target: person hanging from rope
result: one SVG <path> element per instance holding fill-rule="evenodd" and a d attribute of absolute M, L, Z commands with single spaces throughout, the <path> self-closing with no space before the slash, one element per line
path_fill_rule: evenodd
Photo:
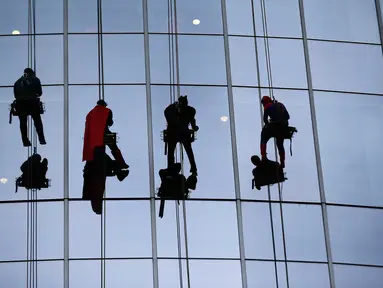
<path fill-rule="evenodd" d="M 105 187 L 106 177 L 115 174 L 120 181 L 124 180 L 129 175 L 128 166 L 124 159 L 120 150 L 115 141 L 106 141 L 108 135 L 114 134 L 108 128 L 113 125 L 113 112 L 107 107 L 107 103 L 103 100 L 99 100 L 94 108 L 87 114 L 85 127 L 83 153 L 83 161 L 86 161 L 83 177 L 84 179 L 82 200 L 91 200 L 92 209 L 97 215 L 102 215 L 102 204 Z M 112 154 L 115 159 L 114 163 L 106 153 L 105 149 L 106 144 L 110 149 Z"/>
<path fill-rule="evenodd" d="M 188 105 L 187 95 L 183 96 L 181 95 L 175 103 L 171 104 L 165 109 L 164 113 L 167 123 L 167 139 L 168 151 L 167 153 L 168 167 L 169 170 L 175 162 L 174 155 L 177 143 L 182 143 L 183 147 L 184 147 L 188 157 L 191 167 L 190 171 L 193 175 L 197 176 L 197 168 L 192 147 L 192 145 L 194 134 L 190 132 L 189 126 L 190 124 L 194 131 L 198 131 L 199 127 L 196 125 L 196 121 L 195 117 L 196 113 L 196 109 L 193 107 Z"/>
<path fill-rule="evenodd" d="M 28 189 L 36 189 L 47 188 L 49 185 L 49 180 L 45 178 L 48 170 L 48 161 L 46 158 L 42 159 L 41 155 L 35 154 L 31 156 L 21 165 L 20 170 L 22 171 L 22 175 L 16 180 L 16 185 L 20 187 L 24 187 Z"/>
<path fill-rule="evenodd" d="M 27 147 L 32 145 L 28 138 L 27 123 L 27 119 L 28 115 L 31 115 L 38 135 L 39 141 L 41 145 L 45 145 L 46 142 L 44 134 L 43 125 L 41 118 L 42 108 L 40 97 L 43 95 L 40 79 L 36 76 L 34 71 L 30 68 L 26 68 L 22 77 L 19 78 L 14 84 L 14 95 L 15 99 L 16 99 L 12 105 L 12 109 L 15 114 L 19 117 L 20 125 L 20 129 L 23 145 L 23 146 Z"/>
<path fill-rule="evenodd" d="M 103 100 L 99 100 L 94 108 L 87 114 L 86 119 L 85 132 L 84 136 L 83 157 L 83 161 L 92 161 L 94 157 L 94 149 L 97 147 L 105 147 L 106 144 L 110 149 L 113 156 L 117 162 L 120 169 L 125 169 L 129 168 L 124 159 L 121 152 L 116 143 L 109 143 L 105 144 L 105 135 L 113 133 L 108 128 L 113 125 L 113 115 L 112 111 L 107 107 L 107 103 Z"/>
<path fill-rule="evenodd" d="M 261 132 L 261 141 L 260 146 L 262 161 L 267 159 L 266 153 L 267 147 L 267 142 L 272 138 L 276 138 L 276 143 L 280 158 L 280 162 L 281 168 L 285 168 L 285 154 L 284 143 L 285 135 L 289 133 L 289 125 L 288 120 L 291 118 L 285 106 L 280 102 L 273 100 L 268 96 L 263 96 L 261 102 L 264 108 L 264 115 L 263 120 L 265 124 Z M 270 122 L 268 121 L 270 116 Z"/>

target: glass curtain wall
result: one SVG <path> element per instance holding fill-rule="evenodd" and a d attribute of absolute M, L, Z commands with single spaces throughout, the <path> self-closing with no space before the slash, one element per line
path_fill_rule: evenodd
<path fill-rule="evenodd" d="M 383 110 L 382 3 L 378 0 L 279 0 L 275 1 L 257 0 L 130 0 L 14 0 L 2 5 L 0 12 L 0 107 L 2 136 L 0 148 L 3 154 L 0 166 L 0 283 L 5 287 L 61 287 L 65 288 L 98 287 L 186 288 L 207 287 L 375 288 L 383 286 L 383 247 L 380 240 L 383 235 L 383 196 L 381 189 Z M 167 165 L 161 133 L 167 127 L 163 110 L 177 97 L 184 94 L 197 112 L 198 138 L 193 144 L 198 170 L 198 185 L 188 201 L 167 201 L 163 219 L 158 217 L 160 200 L 156 195 L 160 182 L 158 171 Z M 82 150 L 86 115 L 102 97 L 115 116 L 112 130 L 118 133 L 118 143 L 130 168 L 130 175 L 122 182 L 108 177 L 102 217 L 94 213 L 89 202 L 82 200 L 83 173 Z M 13 85 L 27 67 L 32 67 L 42 82 L 46 112 L 42 115 L 47 145 L 36 145 L 37 153 L 49 160 L 48 178 L 52 180 L 50 187 L 33 194 L 21 187 L 15 194 L 15 178 L 21 175 L 20 166 L 34 150 L 22 146 L 17 116 L 8 125 L 9 105 L 13 100 Z M 299 130 L 293 140 L 293 155 L 289 153 L 289 142 L 285 141 L 287 182 L 252 191 L 252 155 L 259 154 L 263 112 L 260 100 L 263 95 L 271 95 L 285 104 L 291 116 L 290 124 Z M 274 140 L 268 142 L 268 158 L 276 159 Z M 187 177 L 190 166 L 185 154 L 184 170 Z"/>

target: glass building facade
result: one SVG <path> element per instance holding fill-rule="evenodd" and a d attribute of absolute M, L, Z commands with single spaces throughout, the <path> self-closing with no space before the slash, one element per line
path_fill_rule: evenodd
<path fill-rule="evenodd" d="M 383 195 L 381 186 L 383 125 L 383 109 L 382 4 L 380 0 L 194 0 L 99 0 L 15 0 L 2 3 L 0 11 L 1 114 L 0 215 L 0 287 L 132 287 L 149 288 L 248 287 L 335 288 L 383 287 Z M 157 171 L 167 165 L 161 133 L 166 124 L 163 111 L 171 102 L 171 95 L 188 94 L 189 104 L 197 109 L 198 139 L 193 145 L 199 173 L 197 188 L 188 200 L 177 204 L 168 200 L 163 219 L 158 218 L 159 201 L 155 194 L 160 183 Z M 118 132 L 120 147 L 130 167 L 130 176 L 123 182 L 108 178 L 104 205 L 104 215 L 98 216 L 92 211 L 89 201 L 82 201 L 82 151 L 85 117 L 101 96 L 115 113 L 113 131 Z M 31 64 L 42 83 L 46 110 L 43 116 L 47 145 L 37 147 L 37 152 L 49 160 L 50 187 L 37 192 L 35 205 L 24 188 L 15 193 L 14 179 L 21 175 L 20 166 L 32 151 L 22 146 L 17 116 L 11 126 L 7 123 L 9 105 L 13 100 L 13 84 Z M 262 121 L 261 96 L 270 93 L 287 106 L 291 116 L 290 124 L 299 129 L 293 141 L 293 156 L 289 155 L 289 142 L 285 142 L 287 182 L 253 191 L 251 155 L 258 154 Z M 268 143 L 269 159 L 275 159 L 274 140 Z M 189 171 L 189 162 L 185 158 L 185 171 Z"/>

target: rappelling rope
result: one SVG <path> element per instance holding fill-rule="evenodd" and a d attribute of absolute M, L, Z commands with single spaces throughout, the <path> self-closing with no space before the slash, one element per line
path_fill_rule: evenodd
<path fill-rule="evenodd" d="M 170 104 L 175 103 L 180 95 L 179 74 L 178 42 L 177 27 L 177 14 L 176 1 L 168 0 L 168 20 L 169 54 L 170 99 Z M 179 261 L 179 266 L 180 288 L 184 288 L 183 281 L 183 270 L 181 256 L 182 258 L 182 253 L 180 221 L 179 201 L 175 201 L 177 232 L 178 255 Z M 188 251 L 186 221 L 186 212 L 185 201 L 181 199 L 183 206 L 184 232 L 186 252 L 186 264 L 187 274 L 188 288 L 190 288 L 190 279 L 189 266 Z M 182 144 L 179 142 L 180 152 L 181 173 L 183 176 L 183 157 Z M 178 152 L 176 148 L 175 155 L 175 162 L 178 163 Z M 183 194 L 186 187 L 183 187 L 182 192 Z"/>
<path fill-rule="evenodd" d="M 184 237 L 185 247 L 186 265 L 186 269 L 188 288 L 191 288 L 190 273 L 189 254 L 188 245 L 187 222 L 186 200 L 184 196 L 181 201 L 182 201 L 183 215 Z M 177 82 L 177 96 L 180 97 L 180 86 L 179 63 L 179 54 L 178 45 L 177 12 L 177 2 L 178 1 L 174 0 L 175 30 L 175 40 L 176 56 L 177 78 L 176 76 Z M 181 143 L 179 143 L 180 151 L 181 174 L 184 175 L 184 156 L 183 147 Z M 183 186 L 186 184 L 182 181 L 183 185 L 182 190 L 183 196 L 188 195 L 188 188 Z"/>
<path fill-rule="evenodd" d="M 37 288 L 38 282 L 37 259 L 37 189 L 28 189 L 27 190 L 27 275 L 26 284 L 27 288 Z M 35 17 L 36 5 L 35 0 L 28 0 L 28 67 L 32 68 L 36 74 L 36 24 Z M 36 132 L 33 128 L 31 117 L 28 116 L 28 121 L 27 125 L 29 133 L 29 139 L 31 139 L 31 145 L 28 149 L 28 160 L 32 155 L 37 154 L 37 139 Z M 28 166 L 29 164 L 28 170 L 29 174 L 27 179 L 28 183 L 32 183 L 33 171 L 32 161 L 29 161 Z"/>
<path fill-rule="evenodd" d="M 268 83 L 270 95 L 274 101 L 275 99 L 273 93 L 273 88 L 271 68 L 270 51 L 269 47 L 267 21 L 265 0 L 261 0 L 262 20 L 263 28 L 265 39 L 265 46 L 267 65 Z M 279 199 L 280 212 L 282 232 L 285 263 L 285 267 L 286 277 L 287 288 L 289 288 L 289 280 L 287 260 L 286 246 L 284 226 L 283 213 L 282 201 L 283 201 L 282 193 L 282 189 L 279 180 L 279 171 L 275 171 L 277 172 Z M 268 187 L 269 199 L 271 222 L 272 220 L 272 211 L 270 187 Z M 278 157 L 277 149 L 275 139 L 274 141 L 274 147 L 276 158 Z"/>
<path fill-rule="evenodd" d="M 102 20 L 102 0 L 97 0 L 97 10 L 98 32 L 98 72 L 99 100 L 105 100 L 104 85 L 104 70 L 103 63 L 104 65 L 103 56 L 103 32 L 102 27 L 103 29 Z M 105 261 L 106 253 L 106 207 L 107 201 L 105 200 L 106 196 L 106 182 L 105 187 L 104 195 L 102 201 L 102 213 L 100 221 L 101 231 L 101 268 L 100 266 L 101 272 L 101 283 L 100 281 L 101 288 L 106 288 L 106 259 Z"/>
<path fill-rule="evenodd" d="M 279 288 L 278 266 L 277 266 L 275 238 L 273 217 L 271 199 L 270 193 L 270 189 L 268 186 L 268 192 L 269 208 L 271 231 L 272 241 L 274 265 L 275 282 L 276 288 Z M 261 87 L 260 69 L 259 60 L 258 62 L 259 57 L 257 41 L 257 37 L 254 37 L 255 54 L 256 62 L 257 76 L 258 88 L 258 92 L 259 102 L 261 102 L 261 94 L 262 96 L 260 85 Z M 253 27 L 254 34 L 257 35 L 256 31 L 257 31 L 255 23 L 256 23 L 255 14 L 254 0 L 251 0 L 252 9 Z M 263 123 L 263 112 L 262 105 L 259 106 L 260 109 L 261 123 Z"/>
<path fill-rule="evenodd" d="M 174 38 L 173 33 L 174 35 L 173 14 L 173 0 L 168 0 L 168 34 L 169 56 L 169 90 L 170 104 L 176 103 L 175 89 L 174 85 L 175 81 L 175 74 L 174 69 L 175 71 L 174 56 Z M 178 201 L 174 201 L 175 205 L 176 216 L 177 232 L 177 242 L 179 269 L 180 288 L 183 288 L 183 281 L 182 260 L 181 261 L 182 254 L 181 240 L 180 221 L 180 217 L 179 206 L 177 202 Z M 179 161 L 178 160 L 177 149 L 174 151 L 168 151 L 168 153 L 172 152 L 175 153 L 175 162 Z"/>

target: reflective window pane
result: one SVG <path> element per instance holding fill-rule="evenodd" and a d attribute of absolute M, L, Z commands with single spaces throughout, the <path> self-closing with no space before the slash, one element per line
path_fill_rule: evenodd
<path fill-rule="evenodd" d="M 82 198 L 83 178 L 83 169 L 86 162 L 82 162 L 82 156 L 86 115 L 92 109 L 93 109 L 99 99 L 99 91 L 98 86 L 70 86 L 69 89 L 69 194 L 71 198 Z M 117 183 L 120 189 L 123 184 Z M 115 181 L 107 181 L 111 183 Z"/>
<path fill-rule="evenodd" d="M 83 201 L 79 202 L 71 201 L 69 204 L 69 252 L 70 258 L 89 258 L 94 257 L 101 258 L 101 216 L 94 213 L 92 209 L 90 201 Z M 86 268 L 91 274 L 91 265 Z M 76 278 L 72 276 L 72 271 L 71 274 L 71 279 Z"/>
<path fill-rule="evenodd" d="M 381 192 L 381 176 L 380 167 L 383 160 L 383 156 L 380 144 L 383 140 L 382 125 L 383 98 L 375 96 L 335 93 L 315 92 L 314 95 L 322 165 L 323 169 L 324 183 L 327 201 L 331 202 L 364 205 L 383 205 L 383 196 Z M 338 107 L 342 107 L 340 113 Z"/>
<path fill-rule="evenodd" d="M 38 287 L 41 288 L 48 288 L 52 287 L 63 288 L 64 286 L 64 267 L 63 269 L 64 264 L 63 261 L 51 261 L 47 262 L 38 262 L 37 272 L 38 274 Z M 17 286 L 6 286 L 9 287 L 19 287 Z M 24 286 L 19 286 L 22 287 Z"/>
<path fill-rule="evenodd" d="M 285 232 L 286 250 L 288 260 L 316 261 L 327 261 L 323 222 L 321 206 L 289 204 L 283 205 L 283 211 Z"/>
<path fill-rule="evenodd" d="M 333 261 L 336 262 L 360 264 L 383 265 L 383 248 L 381 244 L 381 235 L 383 235 L 383 228 L 381 224 L 383 220 L 383 212 L 380 210 L 357 208 L 335 207 L 328 206 L 328 211 L 329 227 Z"/>
<path fill-rule="evenodd" d="M 290 140 L 284 141 L 286 160 L 286 167 L 285 171 L 287 179 L 281 188 L 283 192 L 283 200 L 313 202 L 319 201 L 319 191 L 313 137 L 308 93 L 305 91 L 283 90 L 274 90 L 274 95 L 278 101 L 284 103 L 290 114 L 291 119 L 288 124 L 297 128 L 298 133 L 294 135 L 292 143 L 292 157 L 290 154 Z M 255 167 L 250 160 L 251 155 L 256 155 L 260 156 L 260 147 L 261 121 L 258 89 L 238 88 L 233 88 L 236 128 L 236 132 L 240 175 L 241 197 L 247 199 L 257 199 L 264 200 L 268 199 L 267 185 L 260 190 L 252 189 L 252 171 Z M 275 159 L 275 142 L 272 138 L 268 143 L 267 147 L 268 159 Z M 272 199 L 279 199 L 278 185 L 270 186 Z M 261 95 L 267 95 L 269 91 L 266 89 L 261 89 Z M 303 191 L 301 187 L 305 187 Z"/>
<path fill-rule="evenodd" d="M 149 201 L 107 201 L 104 207 L 106 215 L 106 257 L 110 258 L 127 257 L 152 257 L 151 233 L 150 212 Z"/>
<path fill-rule="evenodd" d="M 126 162 L 130 167 L 130 175 L 122 182 L 118 181 L 115 176 L 107 178 L 107 186 L 108 198 L 115 197 L 142 197 L 149 196 L 150 191 L 149 184 L 149 171 L 147 123 L 146 98 L 146 91 L 144 86 L 119 86 L 105 86 L 105 99 L 109 107 L 113 112 L 114 123 L 110 130 L 117 133 L 119 138 L 117 144 L 121 151 Z M 82 102 L 87 102 L 86 106 L 90 104 L 96 103 L 87 99 L 83 99 Z M 108 147 L 105 152 L 113 159 L 114 159 Z M 80 127 L 79 132 L 84 133 L 84 127 Z M 88 110 L 81 118 L 85 119 Z"/>
<path fill-rule="evenodd" d="M 35 1 L 36 15 L 36 33 L 63 33 L 63 5 L 64 1 L 60 0 L 41 0 Z M 25 4 L 28 2 L 24 0 Z"/>
<path fill-rule="evenodd" d="M 179 257 L 178 253 L 177 230 L 176 209 L 179 209 L 180 219 L 183 219 L 183 206 L 174 201 L 166 200 L 164 210 L 164 215 L 162 219 L 158 217 L 160 205 L 160 201 L 156 201 L 156 221 L 157 243 L 157 253 L 158 257 Z M 181 233 L 181 237 L 182 255 L 183 256 L 185 249 L 185 244 L 184 240 L 183 233 Z M 183 230 L 183 221 L 180 221 Z"/>
<path fill-rule="evenodd" d="M 244 233 L 245 255 L 246 259 L 274 259 L 273 255 L 273 243 L 271 226 L 270 217 L 270 212 L 269 205 L 264 203 L 256 203 L 242 202 L 242 207 L 243 227 Z M 254 219 L 262 219 L 262 221 L 257 221 Z M 247 274 L 251 273 L 249 270 Z"/>
<path fill-rule="evenodd" d="M 329 273 L 327 264 L 309 264 L 293 263 L 289 263 L 288 266 L 289 277 L 289 281 L 290 287 L 299 288 L 305 288 L 309 287 L 312 288 L 330 288 Z"/>
<path fill-rule="evenodd" d="M 364 267 L 339 265 L 334 265 L 335 281 L 335 286 L 341 288 L 368 287 L 375 288 L 379 288 L 383 286 L 383 268 Z"/>
<path fill-rule="evenodd" d="M 103 35 L 103 42 L 104 66 L 104 83 L 145 83 L 145 74 L 144 43 L 142 35 Z M 94 59 L 95 62 L 98 59 Z"/>
<path fill-rule="evenodd" d="M 7 5 L 2 5 L 2 9 L 0 11 L 0 34 L 11 34 L 13 30 L 18 30 L 22 34 L 28 34 L 28 1 L 22 0 L 16 0 L 14 1 L 7 1 Z M 3 52 L 3 45 L 0 45 Z M 3 61 L 0 62 L 3 63 Z M 26 48 L 27 50 L 27 45 Z"/>
<path fill-rule="evenodd" d="M 179 0 L 176 4 L 177 21 L 178 33 L 185 33 L 218 34 L 222 34 L 223 27 L 222 22 L 221 0 L 212 0 L 208 1 L 200 0 L 191 1 L 185 0 Z M 199 22 L 195 21 L 199 20 Z"/>
<path fill-rule="evenodd" d="M 275 263 L 271 262 L 249 261 L 246 261 L 246 265 L 247 283 L 248 287 L 258 287 L 277 288 L 276 280 Z"/>
<path fill-rule="evenodd" d="M 242 287 L 241 272 L 240 262 L 231 260 L 232 261 L 214 261 L 190 260 L 190 279 L 191 287 L 227 287 L 238 288 Z"/>
<path fill-rule="evenodd" d="M 231 202 L 221 202 L 217 203 L 211 202 L 201 202 L 193 201 L 188 203 L 186 208 L 187 214 L 188 244 L 189 246 L 189 257 L 239 257 L 238 231 L 237 227 L 236 208 L 235 203 Z M 201 237 L 201 231 L 203 231 L 203 237 Z"/>
<path fill-rule="evenodd" d="M 185 84 L 212 84 L 210 85 L 226 84 L 226 72 L 223 37 L 189 36 L 178 36 L 179 46 L 179 65 L 180 83 Z"/>
<path fill-rule="evenodd" d="M 38 234 L 37 241 L 37 251 L 39 259 L 60 259 L 64 257 L 63 252 L 64 240 L 64 223 L 63 202 L 42 202 L 38 203 L 37 208 L 37 236 Z"/>
<path fill-rule="evenodd" d="M 252 86 L 257 86 L 258 82 L 257 75 L 257 65 L 255 49 L 254 40 L 253 38 L 238 37 L 229 37 L 230 59 L 232 83 L 233 85 Z"/>
<path fill-rule="evenodd" d="M 5 71 L 1 74 L 0 81 L 0 85 L 8 85 L 13 87 L 16 80 L 23 75 L 23 70 L 29 66 L 28 59 L 28 36 L 5 36 L 0 38 L 0 62 L 2 67 L 6 67 L 6 73 Z M 12 100 L 13 98 L 13 89 L 12 91 Z"/>
<path fill-rule="evenodd" d="M 307 81 L 305 63 L 304 57 L 303 44 L 301 40 L 269 39 L 269 48 L 270 54 L 269 54 L 271 66 L 272 83 L 273 87 L 292 88 L 307 88 Z M 269 86 L 266 54 L 265 50 L 267 46 L 265 48 L 265 41 L 262 39 L 257 39 L 259 63 L 261 86 Z"/>
<path fill-rule="evenodd" d="M 267 26 L 267 35 L 270 36 L 298 37 L 302 37 L 300 17 L 298 0 L 278 0 L 274 1 L 264 1 L 265 5 Z M 254 9 L 256 24 L 256 35 L 266 35 L 266 31 L 263 30 L 262 17 L 262 8 L 261 4 L 262 0 L 254 0 Z"/>
<path fill-rule="evenodd" d="M 23 260 L 27 259 L 27 205 L 24 203 L 20 204 L 0 204 L 0 219 L 4 219 L 0 223 L 0 231 L 2 231 L 2 235 L 0 238 L 0 261 L 15 260 Z M 7 267 L 6 265 L 1 267 Z"/>
<path fill-rule="evenodd" d="M 155 0 L 147 0 L 148 9 L 148 14 L 149 32 L 156 32 L 169 33 L 168 23 L 168 1 L 162 0 L 161 1 Z"/>
<path fill-rule="evenodd" d="M 27 263 L 1 263 L 0 266 L 0 276 L 1 282 L 4 287 L 25 287 L 27 280 Z"/>
<path fill-rule="evenodd" d="M 226 0 L 226 8 L 228 28 L 228 33 L 234 35 L 254 35 L 253 26 L 252 0 Z"/>
<path fill-rule="evenodd" d="M 313 85 L 313 89 L 339 90 L 343 91 L 373 93 L 383 93 L 383 83 L 380 76 L 383 74 L 383 60 L 381 46 L 339 43 L 334 43 L 314 41 L 309 41 L 309 48 Z"/>
<path fill-rule="evenodd" d="M 171 65 L 169 61 L 169 42 L 168 36 L 158 35 L 150 35 L 149 38 L 150 65 L 151 83 L 163 83 L 170 84 L 171 79 L 170 70 Z"/>
<path fill-rule="evenodd" d="M 181 1 L 177 1 L 176 9 L 177 17 L 177 28 L 179 33 L 188 33 L 209 34 L 222 33 L 222 23 L 221 16 L 222 14 L 221 9 L 220 0 L 214 0 L 208 2 L 201 0 L 191 2 L 189 1 L 183 0 Z M 149 32 L 156 32 L 169 33 L 168 22 L 168 5 L 167 1 L 161 0 L 163 1 L 148 0 L 149 28 Z M 193 20 L 199 20 L 199 22 L 193 22 Z M 173 4 L 173 11 L 175 6 Z M 174 12 L 173 14 L 173 20 L 174 18 Z M 173 27 L 173 32 L 175 28 Z"/>
<path fill-rule="evenodd" d="M 322 0 L 316 0 L 312 1 L 305 1 L 304 6 L 305 12 L 305 16 L 308 38 L 326 39 L 352 41 L 381 43 L 379 34 L 376 9 L 374 0 L 367 0 L 363 1 L 355 0 L 344 0 L 340 1 Z"/>
<path fill-rule="evenodd" d="M 40 80 L 42 84 L 58 84 L 63 83 L 63 36 L 45 36 L 36 36 L 36 65 L 35 69 L 36 75 Z M 20 73 L 22 73 L 24 69 L 20 69 Z"/>
<path fill-rule="evenodd" d="M 179 266 L 179 260 L 165 260 L 159 259 L 158 262 L 159 285 L 159 288 L 180 288 Z M 185 262 L 187 261 L 183 261 L 181 262 Z"/>
<path fill-rule="evenodd" d="M 98 39 L 96 35 L 70 35 L 68 40 L 69 50 L 69 84 L 82 84 L 99 83 L 98 56 Z M 86 51 L 86 53 L 82 52 Z"/>
<path fill-rule="evenodd" d="M 152 266 L 152 260 L 131 260 L 127 261 L 106 261 L 105 287 L 134 287 L 151 288 L 153 287 Z"/>
<path fill-rule="evenodd" d="M 85 283 L 91 287 L 101 287 L 101 269 L 102 265 L 100 260 L 96 261 L 82 260 L 73 260 L 69 262 L 69 287 L 74 288 L 83 288 Z"/>
<path fill-rule="evenodd" d="M 196 122 L 200 129 L 197 131 L 197 139 L 192 145 L 198 170 L 198 181 L 196 189 L 192 192 L 191 197 L 204 198 L 234 198 L 234 186 L 232 158 L 229 121 L 223 122 L 219 119 L 223 116 L 228 116 L 228 109 L 226 88 L 198 87 L 181 87 L 180 94 L 183 95 L 188 94 L 189 105 L 196 109 Z M 153 132 L 156 188 L 160 186 L 160 179 L 158 173 L 160 169 L 166 168 L 167 164 L 167 157 L 164 153 L 164 143 L 161 138 L 161 133 L 166 127 L 166 121 L 164 115 L 165 108 L 170 104 L 169 93 L 169 88 L 164 86 L 152 86 L 152 102 Z M 185 177 L 189 176 L 190 167 L 188 159 L 184 151 L 184 165 Z"/>
<path fill-rule="evenodd" d="M 115 0 L 110 0 L 108 1 L 102 1 L 102 19 L 103 17 L 102 28 L 103 32 L 139 32 L 143 31 L 143 20 L 142 1 L 140 0 L 129 1 Z"/>
<path fill-rule="evenodd" d="M 68 25 L 69 33 L 82 32 L 90 32 L 97 33 L 98 29 L 97 6 L 97 0 L 88 0 L 82 1 L 72 0 L 68 0 L 68 6 L 69 10 L 68 19 Z M 89 50 L 85 48 L 80 50 Z"/>

